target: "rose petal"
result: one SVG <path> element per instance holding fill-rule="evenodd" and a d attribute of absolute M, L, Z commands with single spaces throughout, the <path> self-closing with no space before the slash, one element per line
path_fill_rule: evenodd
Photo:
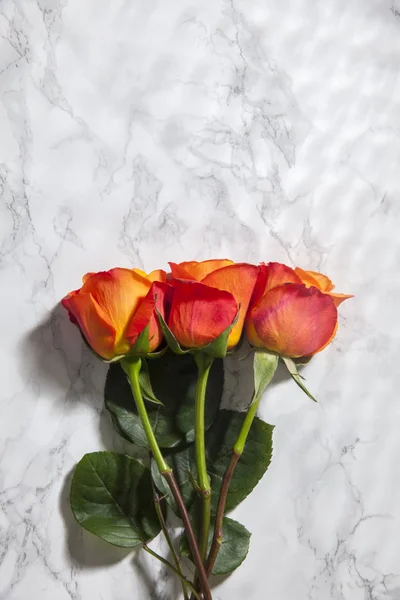
<path fill-rule="evenodd" d="M 308 288 L 304 285 L 288 284 L 271 289 L 251 312 L 247 321 L 248 325 L 246 329 L 249 340 L 252 344 L 286 356 L 294 357 L 309 356 L 323 349 L 332 338 L 337 324 L 337 310 L 333 301 L 329 296 L 322 293 L 315 287 Z"/>
<path fill-rule="evenodd" d="M 163 336 L 156 310 L 156 307 L 161 314 L 165 319 L 166 309 L 166 300 L 169 293 L 172 289 L 170 285 L 159 282 L 154 282 L 145 298 L 141 300 L 138 308 L 131 320 L 127 328 L 125 336 L 133 346 L 142 331 L 149 325 L 149 352 L 155 351 L 162 341 Z"/>
<path fill-rule="evenodd" d="M 253 265 L 245 263 L 237 263 L 219 269 L 206 276 L 202 281 L 203 284 L 231 293 L 235 299 L 239 308 L 239 314 L 238 319 L 231 332 L 228 341 L 228 351 L 238 344 L 242 333 L 245 318 L 256 281 L 258 276 L 259 268 Z"/>
<path fill-rule="evenodd" d="M 215 340 L 233 321 L 237 313 L 238 307 L 234 297 L 229 293 L 198 283 L 174 281 L 174 291 L 168 324 L 177 341 L 185 348 L 199 348 Z"/>
<path fill-rule="evenodd" d="M 311 271 L 306 271 L 298 267 L 296 267 L 295 271 L 302 281 L 307 287 L 313 286 L 318 288 L 321 292 L 330 292 L 334 287 L 333 283 L 327 276 L 317 272 Z"/>
<path fill-rule="evenodd" d="M 287 283 L 301 284 L 302 282 L 300 278 L 293 269 L 284 264 L 275 262 L 271 262 L 266 265 L 261 263 L 258 277 L 251 302 L 251 306 L 253 307 L 257 304 L 267 291 L 274 288 Z"/>
<path fill-rule="evenodd" d="M 151 282 L 141 275 L 133 270 L 120 268 L 116 268 L 106 272 L 100 272 L 92 275 L 86 279 L 80 293 L 90 293 L 107 316 L 107 319 L 115 328 L 118 340 L 122 338 L 131 317 L 135 312 L 140 300 L 146 296 L 151 286 Z"/>
<path fill-rule="evenodd" d="M 169 264 L 171 268 L 171 273 L 173 278 L 178 279 L 197 281 L 199 282 L 212 272 L 223 267 L 234 264 L 233 261 L 226 259 L 212 259 L 205 261 L 193 261 L 183 262 L 178 264 L 171 262 Z"/>
<path fill-rule="evenodd" d="M 95 352 L 107 360 L 111 359 L 114 355 L 114 345 L 116 336 L 116 332 L 114 328 L 110 323 L 107 315 L 89 293 L 76 293 L 70 294 L 62 300 L 62 305 L 68 310 L 70 317 L 80 328 L 84 336 L 88 343 Z"/>
<path fill-rule="evenodd" d="M 324 293 L 329 294 L 333 299 L 337 308 L 344 300 L 354 297 L 353 295 L 344 294 L 336 293 L 332 291 L 335 287 L 330 279 L 326 276 L 322 274 L 312 271 L 304 271 L 298 267 L 295 270 L 300 277 L 302 281 L 307 287 L 314 286 Z"/>

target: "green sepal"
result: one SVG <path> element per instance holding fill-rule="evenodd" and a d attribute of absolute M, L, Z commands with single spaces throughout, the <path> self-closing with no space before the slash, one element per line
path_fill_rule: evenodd
<path fill-rule="evenodd" d="M 126 455 L 113 452 L 96 452 L 85 455 L 77 465 L 72 478 L 70 498 L 71 508 L 76 519 L 81 526 L 91 533 L 116 546 L 127 548 L 132 548 L 150 540 L 157 536 L 160 530 L 160 524 L 152 501 L 153 493 L 150 471 L 143 466 L 140 462 Z"/>
<path fill-rule="evenodd" d="M 157 309 L 157 313 L 161 328 L 169 348 L 176 354 L 182 355 L 190 352 L 191 351 L 182 349 L 180 345 L 171 331 L 160 312 Z"/>
<path fill-rule="evenodd" d="M 149 352 L 146 357 L 146 358 L 151 359 L 158 359 L 162 357 L 166 354 L 168 350 L 168 346 L 166 344 L 163 348 L 157 351 L 153 352 Z"/>
<path fill-rule="evenodd" d="M 153 358 L 158 358 L 164 355 L 167 350 L 167 346 L 160 351 L 149 353 L 149 331 L 150 325 L 148 324 L 139 335 L 136 341 L 127 354 L 116 356 L 109 360 L 102 357 L 92 348 L 81 330 L 79 329 L 82 338 L 85 344 L 94 355 L 100 360 L 106 364 L 112 364 L 118 362 L 127 357 L 137 357 L 137 356 Z"/>
<path fill-rule="evenodd" d="M 222 527 L 222 543 L 212 570 L 212 575 L 225 575 L 232 572 L 240 566 L 247 556 L 249 548 L 251 534 L 244 525 L 233 519 L 224 516 Z M 190 551 L 187 540 L 186 535 L 184 534 L 180 537 L 179 548 L 181 555 L 190 557 Z M 208 551 L 210 550 L 215 522 L 212 519 L 208 542 Z M 195 533 L 199 531 L 198 518 L 191 521 L 194 523 Z"/>
<path fill-rule="evenodd" d="M 317 401 L 308 390 L 302 381 L 303 377 L 298 373 L 297 367 L 295 363 L 292 358 L 281 356 L 281 358 L 285 365 L 289 373 L 298 386 L 305 392 L 307 396 L 315 402 Z"/>
<path fill-rule="evenodd" d="M 227 347 L 229 335 L 233 327 L 236 323 L 239 315 L 239 310 L 233 321 L 217 338 L 207 345 L 200 347 L 188 349 L 183 349 L 166 323 L 163 317 L 159 311 L 157 311 L 160 324 L 162 330 L 167 343 L 172 352 L 182 355 L 190 353 L 192 354 L 196 354 L 200 352 L 207 354 L 215 358 L 224 358 L 227 353 Z"/>
<path fill-rule="evenodd" d="M 148 355 L 150 342 L 149 338 L 149 334 L 150 324 L 148 324 L 142 331 L 139 335 L 134 344 L 129 351 L 126 356 L 127 358 L 132 357 L 144 356 Z"/>
<path fill-rule="evenodd" d="M 201 352 L 209 355 L 215 358 L 223 358 L 226 356 L 227 352 L 228 339 L 232 329 L 236 323 L 239 315 L 239 311 L 238 311 L 232 323 L 212 342 L 207 345 L 197 349 L 197 352 Z"/>
<path fill-rule="evenodd" d="M 277 368 L 278 362 L 278 355 L 257 348 L 254 352 L 253 366 L 254 376 L 254 393 L 253 402 L 259 399 L 271 381 Z"/>
<path fill-rule="evenodd" d="M 163 403 L 156 397 L 152 388 L 147 362 L 143 358 L 141 368 L 139 375 L 139 382 L 143 397 L 147 400 L 156 404 L 163 406 Z"/>

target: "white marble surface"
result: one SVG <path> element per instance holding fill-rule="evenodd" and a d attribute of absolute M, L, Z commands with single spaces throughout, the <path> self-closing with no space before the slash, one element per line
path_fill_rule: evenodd
<path fill-rule="evenodd" d="M 236 260 L 278 260 L 324 271 L 336 282 L 339 291 L 357 294 L 342 306 L 339 332 L 334 344 L 305 369 L 308 385 L 321 401 L 316 406 L 287 380 L 276 384 L 264 400 L 262 415 L 276 425 L 274 463 L 252 496 L 235 511 L 253 533 L 251 550 L 244 566 L 214 588 L 215 600 L 400 600 L 400 407 L 398 388 L 400 260 L 400 0 L 141 0 L 2 0 L 0 4 L 0 177 L 1 287 L 0 600 L 176 600 L 166 575 L 155 588 L 156 564 L 111 548 L 79 529 L 72 519 L 67 503 L 70 472 L 84 452 L 120 446 L 103 408 L 102 392 L 106 369 L 87 352 L 57 303 L 65 293 L 79 285 L 81 273 L 130 264 L 148 269 L 166 265 L 166 261 L 228 256 Z"/>

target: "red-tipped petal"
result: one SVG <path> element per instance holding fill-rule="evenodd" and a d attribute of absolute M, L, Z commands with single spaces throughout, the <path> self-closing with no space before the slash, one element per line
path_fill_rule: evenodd
<path fill-rule="evenodd" d="M 260 270 L 254 291 L 253 297 L 251 302 L 251 306 L 254 307 L 265 294 L 265 293 L 274 288 L 288 283 L 297 284 L 301 284 L 302 282 L 300 278 L 293 269 L 284 264 L 275 262 L 271 262 L 266 265 L 261 263 Z"/>
<path fill-rule="evenodd" d="M 163 337 L 156 310 L 156 307 L 163 317 L 165 317 L 166 311 L 166 301 L 169 293 L 172 289 L 170 285 L 160 282 L 154 282 L 151 287 L 146 297 L 141 301 L 137 310 L 130 322 L 126 331 L 126 337 L 133 346 L 142 331 L 149 325 L 149 352 L 155 351 L 160 344 Z"/>
<path fill-rule="evenodd" d="M 107 360 L 112 359 L 114 355 L 114 346 L 116 335 L 115 329 L 110 323 L 106 314 L 91 295 L 87 293 L 74 293 L 69 295 L 62 300 L 62 305 L 68 310 L 71 321 L 78 325 L 88 343 L 96 353 Z"/>
<path fill-rule="evenodd" d="M 239 307 L 239 314 L 238 319 L 231 332 L 228 341 L 228 351 L 238 344 L 242 333 L 245 318 L 258 276 L 259 268 L 253 265 L 245 263 L 238 263 L 224 267 L 212 272 L 203 279 L 202 283 L 215 288 L 231 293 L 235 299 Z"/>
<path fill-rule="evenodd" d="M 198 283 L 174 281 L 174 292 L 168 324 L 177 341 L 185 348 L 199 348 L 215 340 L 233 321 L 237 313 L 238 307 L 234 297 L 229 293 Z"/>
<path fill-rule="evenodd" d="M 288 284 L 271 289 L 251 312 L 248 318 L 247 332 L 251 343 L 286 356 L 296 357 L 309 356 L 321 350 L 332 339 L 337 323 L 337 310 L 331 297 L 322 293 L 315 287 L 308 288 L 304 285 Z"/>

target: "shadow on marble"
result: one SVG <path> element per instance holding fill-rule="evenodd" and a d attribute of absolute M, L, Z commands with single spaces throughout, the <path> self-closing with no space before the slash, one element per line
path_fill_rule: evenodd
<path fill-rule="evenodd" d="M 151 563 L 146 565 L 145 557 L 145 553 L 139 551 L 134 553 L 133 558 L 131 562 L 136 576 L 141 580 L 144 587 L 148 590 L 151 600 L 179 600 L 182 596 L 180 580 L 172 574 L 167 568 L 162 565 L 160 569 L 156 570 L 152 568 Z M 167 555 L 167 560 L 172 561 L 171 555 Z"/>
<path fill-rule="evenodd" d="M 44 321 L 26 335 L 21 344 L 21 364 L 25 370 L 28 361 L 31 379 L 40 387 L 40 391 L 54 403 L 58 403 L 62 411 L 71 413 L 81 404 L 89 405 L 100 417 L 99 421 L 100 443 L 106 449 L 120 450 L 125 444 L 114 430 L 109 414 L 104 405 L 104 387 L 108 366 L 97 359 L 85 345 L 77 329 L 71 324 L 64 308 L 59 303 Z"/>
<path fill-rule="evenodd" d="M 51 311 L 46 319 L 29 332 L 21 342 L 21 362 L 26 370 L 27 360 L 29 360 L 33 376 L 37 377 L 39 382 L 45 384 L 48 391 L 53 390 L 54 392 L 65 391 L 71 392 L 62 400 L 80 402 L 79 395 L 72 392 L 101 392 L 96 384 L 106 372 L 103 364 L 95 358 L 83 342 L 77 329 L 71 325 L 66 312 L 61 304 L 57 304 Z"/>

